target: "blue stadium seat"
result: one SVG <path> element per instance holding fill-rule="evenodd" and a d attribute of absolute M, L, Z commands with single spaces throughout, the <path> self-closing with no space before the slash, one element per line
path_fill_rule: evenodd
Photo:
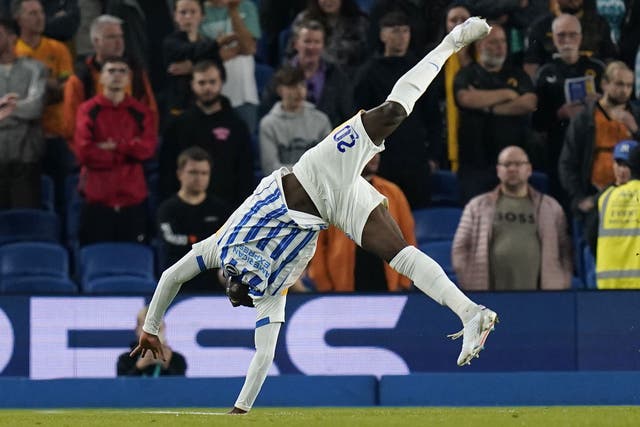
<path fill-rule="evenodd" d="M 415 222 L 415 234 L 418 245 L 425 243 L 430 243 L 435 241 L 452 240 L 457 229 L 462 213 L 462 209 L 454 207 L 435 207 L 416 210 L 412 211 Z"/>
<path fill-rule="evenodd" d="M 97 294 L 150 294 L 154 292 L 156 287 L 156 281 L 134 276 L 122 275 L 113 276 L 97 278 L 90 281 L 83 288 L 84 293 Z"/>
<path fill-rule="evenodd" d="M 264 64 L 259 63 L 255 63 L 255 69 L 254 73 L 258 92 L 259 97 L 266 86 L 270 81 L 274 72 L 274 70 L 271 66 Z"/>
<path fill-rule="evenodd" d="M 286 57 L 288 43 L 290 38 L 292 37 L 292 27 L 290 26 L 281 31 L 278 35 L 278 58 L 283 59 Z"/>
<path fill-rule="evenodd" d="M 533 171 L 531 177 L 530 175 L 529 181 L 530 185 L 540 192 L 545 194 L 549 194 L 549 179 L 546 173 L 537 171 Z"/>
<path fill-rule="evenodd" d="M 447 170 L 439 170 L 431 175 L 431 182 L 432 194 L 431 199 L 433 204 L 436 205 L 459 206 L 460 204 L 459 189 L 457 176 L 454 172 Z"/>
<path fill-rule="evenodd" d="M 256 63 L 264 63 L 268 62 L 268 54 L 267 37 L 263 34 L 256 42 L 256 51 L 254 55 L 254 59 Z"/>
<path fill-rule="evenodd" d="M 374 0 L 356 0 L 356 2 L 361 11 L 368 15 L 370 12 L 374 2 Z"/>
<path fill-rule="evenodd" d="M 36 209 L 16 209 L 12 210 L 0 211 L 0 244 L 23 241 L 43 241 L 58 242 L 60 235 L 60 227 L 58 218 L 55 213 Z"/>
<path fill-rule="evenodd" d="M 162 201 L 160 200 L 159 177 L 159 173 L 155 172 L 147 174 L 146 179 L 147 186 L 148 190 L 147 205 L 147 210 L 149 217 L 155 220 L 156 216 L 157 210 Z"/>
<path fill-rule="evenodd" d="M 69 261 L 67 251 L 60 244 L 40 242 L 21 242 L 4 245 L 0 247 L 0 292 L 5 293 L 31 294 L 38 293 L 77 293 L 77 285 L 69 279 Z"/>
<path fill-rule="evenodd" d="M 81 248 L 79 254 L 81 290 L 85 293 L 152 293 L 156 284 L 154 276 L 154 258 L 152 250 L 149 246 L 132 243 L 100 243 L 86 246 Z"/>
<path fill-rule="evenodd" d="M 576 290 L 585 288 L 585 286 L 581 278 L 577 276 L 572 276 L 571 287 L 572 289 L 576 289 Z"/>
<path fill-rule="evenodd" d="M 452 246 L 452 241 L 436 241 L 438 242 L 424 243 L 419 245 L 420 250 L 432 258 L 441 266 L 449 278 L 453 281 L 455 281 L 455 273 L 452 264 L 451 256 Z"/>
<path fill-rule="evenodd" d="M 571 233 L 574 263 L 574 268 L 576 275 L 582 279 L 583 283 L 587 284 L 585 275 L 584 256 L 584 248 L 589 246 L 588 245 L 584 237 L 584 226 L 581 220 L 573 218 L 571 225 Z"/>
<path fill-rule="evenodd" d="M 76 173 L 75 175 L 70 175 L 66 178 L 65 187 L 66 213 L 66 220 L 65 227 L 66 233 L 65 237 L 70 247 L 78 246 L 77 245 L 79 224 L 81 211 L 83 203 L 84 203 L 83 198 L 77 189 L 79 177 Z"/>
<path fill-rule="evenodd" d="M 593 255 L 588 245 L 585 245 L 582 250 L 583 263 L 584 273 L 584 281 L 586 289 L 597 289 L 596 270 L 595 260 Z"/>
<path fill-rule="evenodd" d="M 55 212 L 55 195 L 54 184 L 52 178 L 47 175 L 41 175 L 41 200 L 42 208 L 47 211 L 51 212 Z"/>

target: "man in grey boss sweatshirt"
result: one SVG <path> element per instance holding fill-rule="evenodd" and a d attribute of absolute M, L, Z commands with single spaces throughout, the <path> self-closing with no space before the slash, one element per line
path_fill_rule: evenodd
<path fill-rule="evenodd" d="M 312 104 L 306 101 L 307 91 L 303 70 L 289 65 L 285 65 L 277 71 L 274 78 L 276 85 L 276 90 L 281 99 L 260 122 L 259 131 L 259 138 L 261 157 L 261 164 L 264 174 L 268 174 L 281 167 L 290 167 L 297 162 L 304 152 L 313 147 L 332 130 L 328 116 L 319 110 Z"/>

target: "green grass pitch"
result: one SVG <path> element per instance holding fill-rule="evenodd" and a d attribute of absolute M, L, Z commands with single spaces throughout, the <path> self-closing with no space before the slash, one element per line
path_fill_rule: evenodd
<path fill-rule="evenodd" d="M 279 427 L 298 426 L 310 427 L 315 426 L 339 427 L 344 426 L 449 426 L 453 427 L 480 426 L 500 427 L 505 426 L 566 427 L 605 426 L 624 426 L 635 427 L 640 425 L 640 407 L 616 406 L 576 406 L 566 407 L 555 406 L 551 407 L 441 408 L 426 408 L 418 407 L 396 408 L 375 407 L 369 408 L 256 408 L 246 415 L 234 416 L 223 415 L 226 409 L 173 408 L 161 409 L 97 409 L 0 410 L 0 426 L 45 426 L 49 427 L 68 426 L 201 426 L 275 426 Z"/>

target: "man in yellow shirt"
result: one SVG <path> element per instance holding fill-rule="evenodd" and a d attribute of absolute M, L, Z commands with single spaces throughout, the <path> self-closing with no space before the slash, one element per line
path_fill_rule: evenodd
<path fill-rule="evenodd" d="M 56 205 L 59 211 L 64 203 L 64 181 L 71 165 L 72 157 L 64 139 L 63 101 L 64 85 L 67 79 L 73 72 L 73 68 L 71 55 L 66 45 L 56 40 L 43 36 L 46 19 L 43 6 L 40 0 L 17 0 L 12 3 L 12 14 L 20 29 L 20 36 L 16 44 L 15 52 L 18 57 L 30 57 L 43 63 L 48 72 L 46 91 L 45 106 L 42 125 L 46 142 L 46 149 L 43 164 L 43 173 L 53 176 L 56 192 Z"/>

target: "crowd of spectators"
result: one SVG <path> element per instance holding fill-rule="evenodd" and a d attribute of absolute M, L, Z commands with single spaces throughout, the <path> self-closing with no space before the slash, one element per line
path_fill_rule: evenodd
<path fill-rule="evenodd" d="M 640 136 L 640 59 L 639 2 L 631 0 L 521 0 L 500 2 L 480 0 L 126 0 L 1 0 L 0 5 L 0 210 L 41 207 L 41 174 L 51 176 L 55 191 L 55 212 L 63 219 L 73 214 L 68 189 L 69 177 L 79 176 L 75 190 L 83 200 L 77 233 L 80 246 L 103 241 L 158 243 L 164 267 L 178 258 L 190 245 L 212 233 L 254 188 L 256 180 L 278 168 L 288 167 L 338 125 L 358 111 L 383 102 L 397 78 L 413 66 L 447 32 L 473 14 L 486 17 L 493 27 L 488 37 L 454 54 L 404 124 L 385 142 L 386 150 L 363 171 L 365 178 L 389 198 L 389 207 L 409 242 L 414 242 L 412 210 L 433 208 L 434 173 L 452 171 L 459 185 L 457 207 L 464 210 L 450 256 L 461 287 L 468 289 L 517 290 L 570 288 L 572 276 L 578 276 L 576 237 L 585 238 L 591 247 L 601 246 L 597 231 L 608 228 L 598 211 L 624 196 L 612 196 L 608 187 L 628 185 L 618 179 L 616 167 L 628 166 L 632 157 L 619 155 L 618 144 L 625 140 L 628 153 Z M 302 286 L 334 291 L 410 289 L 410 283 L 351 244 L 337 229 L 322 233 L 317 254 Z M 638 264 L 617 265 L 611 272 L 598 255 L 597 264 L 605 276 L 638 274 Z M 534 170 L 549 178 L 546 195 L 527 183 Z M 255 76 L 266 71 L 270 77 L 264 85 Z M 336 256 L 352 260 L 337 269 Z M 211 289 L 221 289 L 213 273 Z"/>

